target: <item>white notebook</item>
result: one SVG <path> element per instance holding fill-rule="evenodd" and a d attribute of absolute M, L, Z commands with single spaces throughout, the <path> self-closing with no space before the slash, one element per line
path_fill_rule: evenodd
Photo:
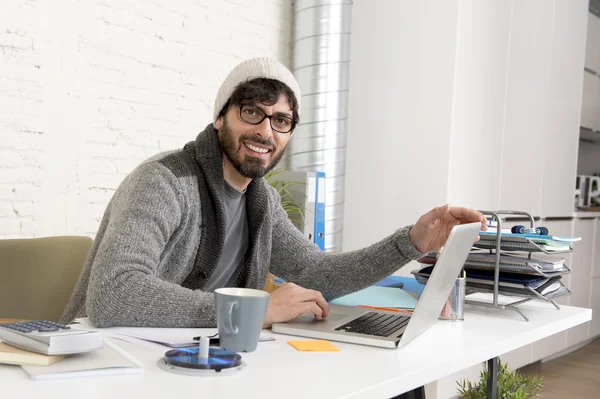
<path fill-rule="evenodd" d="M 104 338 L 104 345 L 102 349 L 79 354 L 74 354 L 49 366 L 21 365 L 24 372 L 32 379 L 37 380 L 78 377 L 111 375 L 126 374 L 133 374 L 143 372 L 144 366 L 138 361 L 115 344 Z"/>

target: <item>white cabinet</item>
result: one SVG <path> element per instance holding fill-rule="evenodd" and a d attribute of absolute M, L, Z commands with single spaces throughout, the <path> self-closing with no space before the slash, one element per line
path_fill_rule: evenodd
<path fill-rule="evenodd" d="M 435 382 L 426 385 L 425 390 L 427 399 L 442 399 L 455 398 L 458 393 L 457 386 L 457 381 L 461 381 L 465 380 L 475 382 L 479 380 L 480 373 L 483 369 L 483 363 L 479 363 L 461 371 L 447 376 Z"/>
<path fill-rule="evenodd" d="M 546 107 L 540 107 L 539 104 L 546 104 L 548 94 L 547 71 L 552 51 L 552 43 L 548 39 L 552 34 L 553 25 L 552 18 L 552 7 L 547 7 L 547 0 L 514 2 L 510 35 L 510 53 L 507 78 L 504 134 L 502 152 L 499 209 L 515 209 L 524 210 L 538 217 L 541 213 L 542 179 L 541 181 L 543 156 L 542 152 L 533 150 L 544 140 L 546 134 L 542 129 L 547 113 Z M 526 168 L 520 167 L 526 163 Z"/>
<path fill-rule="evenodd" d="M 572 306 L 585 307 L 589 307 L 590 301 L 590 289 L 589 284 L 592 273 L 592 260 L 594 252 L 595 243 L 594 234 L 596 219 L 576 219 L 574 223 L 573 236 L 582 237 L 582 240 L 574 244 L 574 250 L 572 254 L 571 269 L 571 288 L 572 292 L 569 304 Z"/>
<path fill-rule="evenodd" d="M 567 348 L 567 332 L 565 331 L 553 335 L 503 356 L 503 360 L 508 361 L 511 368 L 523 366 L 550 356 Z M 548 228 L 551 234 L 563 236 L 571 236 L 573 233 L 573 220 L 553 220 L 549 221 L 536 221 L 534 226 L 544 226 Z M 549 255 L 542 253 L 533 253 L 532 257 L 544 260 L 555 260 L 564 258 L 566 264 L 570 267 L 572 263 L 572 253 L 557 255 Z M 529 222 L 523 221 L 517 222 L 506 222 L 503 227 L 509 228 L 515 225 L 525 225 L 529 228 Z M 569 295 L 556 300 L 557 304 L 562 305 L 569 305 Z M 571 279 L 569 275 L 564 275 L 561 280 L 569 289 Z"/>
<path fill-rule="evenodd" d="M 531 345 L 531 361 L 534 362 L 548 357 L 556 353 L 563 351 L 567 346 L 567 332 L 563 331 L 536 342 Z M 543 221 L 538 223 L 548 228 L 551 234 L 563 236 L 572 236 L 574 220 L 562 220 L 560 221 Z M 534 256 L 543 259 L 551 259 L 564 258 L 567 266 L 571 268 L 572 262 L 572 253 L 558 255 L 534 254 Z M 571 275 L 564 275 L 561 280 L 566 287 L 570 289 L 571 285 L 570 283 L 571 279 Z M 569 295 L 555 300 L 560 305 L 569 305 Z"/>
<path fill-rule="evenodd" d="M 597 73 L 600 73 L 600 19 L 596 16 L 588 12 L 588 24 L 586 46 L 585 67 Z"/>
<path fill-rule="evenodd" d="M 588 71 L 584 71 L 582 100 L 581 117 L 581 126 L 593 130 L 599 130 L 598 127 L 599 120 L 598 111 L 599 111 L 598 106 L 600 105 L 598 99 L 599 90 L 598 85 L 599 80 L 596 75 L 593 74 Z"/>
<path fill-rule="evenodd" d="M 591 294 L 592 322 L 590 328 L 590 337 L 595 337 L 600 335 L 600 218 L 596 218 L 595 223 L 595 242 L 592 260 L 592 269 Z"/>
<path fill-rule="evenodd" d="M 600 130 L 600 79 L 597 75 L 600 71 L 600 18 L 590 13 L 588 13 L 588 22 L 586 47 L 585 66 L 586 70 L 584 75 L 581 116 L 581 126 L 597 131 Z"/>
<path fill-rule="evenodd" d="M 576 219 L 574 225 L 574 235 L 582 237 L 581 241 L 576 243 L 574 247 L 573 258 L 571 266 L 571 289 L 572 293 L 569 301 L 569 305 L 579 307 L 590 308 L 591 281 L 592 259 L 595 245 L 594 238 L 595 219 Z M 567 347 L 578 344 L 588 339 L 590 335 L 589 326 L 590 322 L 577 326 L 567 331 Z"/>
<path fill-rule="evenodd" d="M 600 130 L 600 77 L 596 76 L 594 87 L 593 105 L 593 119 L 592 117 L 593 130 L 598 131 Z"/>
<path fill-rule="evenodd" d="M 600 217 L 595 219 L 594 252 L 592 260 L 593 263 L 592 268 L 592 278 L 600 278 Z"/>
<path fill-rule="evenodd" d="M 590 328 L 590 337 L 595 337 L 600 335 L 600 278 L 595 278 L 591 280 L 591 296 L 592 320 Z"/>
<path fill-rule="evenodd" d="M 583 80 L 586 32 L 587 28 L 587 2 L 555 1 L 554 26 L 552 38 L 553 47 L 549 65 L 548 90 L 548 109 L 543 128 L 544 135 L 537 150 L 543 152 L 542 216 L 571 216 L 574 206 L 573 193 L 575 182 Z M 523 165 L 514 165 L 519 169 Z"/>
<path fill-rule="evenodd" d="M 532 345 L 526 345 L 522 347 L 499 356 L 499 358 L 503 363 L 507 363 L 510 369 L 517 369 L 526 365 L 532 363 Z"/>

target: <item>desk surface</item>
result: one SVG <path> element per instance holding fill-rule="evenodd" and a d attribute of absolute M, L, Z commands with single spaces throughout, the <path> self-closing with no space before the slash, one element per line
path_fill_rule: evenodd
<path fill-rule="evenodd" d="M 144 374 L 43 381 L 32 381 L 16 366 L 0 365 L 0 383 L 3 393 L 19 394 L 24 397 L 64 398 L 76 395 L 80 398 L 160 398 L 198 396 L 214 398 L 249 397 L 269 398 L 274 397 L 299 398 L 319 397 L 370 398 L 388 398 L 436 380 L 445 376 L 590 320 L 592 310 L 565 306 L 558 310 L 544 303 L 530 303 L 520 306 L 532 320 L 526 323 L 516 312 L 468 306 L 464 322 L 440 321 L 404 348 L 394 350 L 339 343 L 333 343 L 342 351 L 325 353 L 299 352 L 286 343 L 290 336 L 275 334 L 276 342 L 261 342 L 256 352 L 242 355 L 248 367 L 238 375 L 214 377 L 195 377 L 172 374 L 158 369 L 156 362 L 168 348 L 156 349 L 115 341 L 122 348 L 146 365 Z"/>

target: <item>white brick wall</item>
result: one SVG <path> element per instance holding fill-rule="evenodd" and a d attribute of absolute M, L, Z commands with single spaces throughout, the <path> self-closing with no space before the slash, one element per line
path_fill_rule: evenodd
<path fill-rule="evenodd" d="M 0 238 L 71 234 L 94 235 L 107 204 L 120 182 L 142 160 L 161 151 L 179 147 L 191 140 L 211 121 L 213 101 L 220 84 L 230 69 L 243 59 L 258 56 L 271 56 L 289 65 L 291 56 L 292 6 L 290 0 L 128 0 L 95 0 L 84 2 L 73 0 L 5 0 L 0 15 Z"/>

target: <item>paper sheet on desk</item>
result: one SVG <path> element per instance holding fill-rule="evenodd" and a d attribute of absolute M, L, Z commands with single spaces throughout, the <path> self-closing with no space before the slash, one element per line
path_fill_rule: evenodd
<path fill-rule="evenodd" d="M 92 325 L 87 318 L 82 318 L 74 320 L 87 329 L 91 329 L 99 331 L 105 336 L 122 339 L 123 337 L 126 342 L 130 339 L 135 339 L 144 341 L 169 347 L 194 347 L 199 345 L 198 341 L 193 340 L 193 337 L 200 336 L 212 336 L 217 333 L 217 328 L 158 328 L 136 327 L 121 327 L 97 328 Z M 262 332 L 259 341 L 271 341 L 275 339 L 269 334 Z"/>

